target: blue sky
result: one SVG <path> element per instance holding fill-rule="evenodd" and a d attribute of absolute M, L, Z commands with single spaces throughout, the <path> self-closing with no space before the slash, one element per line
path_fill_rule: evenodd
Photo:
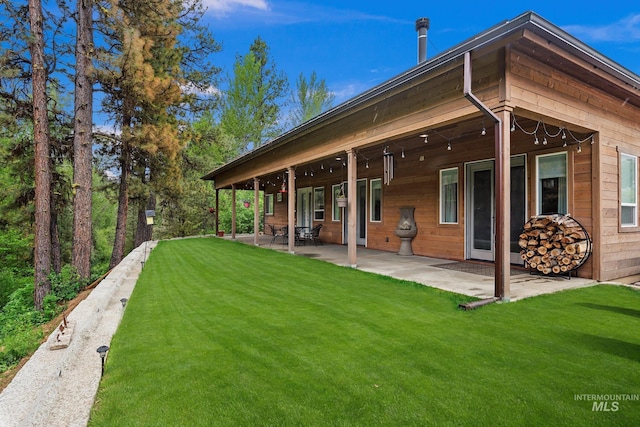
<path fill-rule="evenodd" d="M 427 57 L 434 56 L 502 21 L 514 18 L 524 12 L 532 10 L 632 72 L 640 75 L 640 3 L 634 0 L 598 2 L 587 0 L 579 2 L 568 1 L 508 2 L 492 3 L 473 1 L 430 2 L 426 1 L 345 1 L 325 0 L 318 2 L 267 0 L 203 0 L 208 9 L 205 19 L 217 41 L 223 44 L 223 51 L 213 56 L 212 61 L 226 73 L 230 71 L 238 54 L 246 54 L 252 41 L 258 36 L 262 37 L 270 47 L 272 57 L 278 67 L 286 72 L 292 84 L 301 72 L 308 76 L 313 71 L 326 80 L 330 90 L 336 94 L 335 104 L 340 103 L 411 68 L 417 61 L 417 35 L 415 29 L 415 19 L 428 16 L 431 25 L 428 35 Z"/>

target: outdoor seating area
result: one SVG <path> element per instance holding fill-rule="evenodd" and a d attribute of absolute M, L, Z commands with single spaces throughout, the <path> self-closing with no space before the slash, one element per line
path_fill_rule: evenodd
<path fill-rule="evenodd" d="M 295 237 L 294 241 L 296 246 L 306 245 L 308 242 L 316 246 L 324 244 L 323 243 L 320 237 L 320 231 L 323 226 L 321 223 L 311 228 L 310 227 L 296 226 L 295 229 Z M 288 241 L 288 228 L 286 225 L 282 226 L 278 226 L 271 224 L 265 224 L 269 227 L 271 234 L 271 240 L 269 245 L 270 247 L 280 239 L 282 245 L 286 245 Z"/>

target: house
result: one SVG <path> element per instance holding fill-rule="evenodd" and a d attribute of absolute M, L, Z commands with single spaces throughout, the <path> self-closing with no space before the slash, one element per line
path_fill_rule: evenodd
<path fill-rule="evenodd" d="M 412 240 L 413 254 L 455 260 L 476 259 L 494 261 L 496 297 L 509 300 L 509 264 L 523 262 L 518 241 L 524 225 L 533 217 L 550 213 L 568 214 L 588 233 L 590 255 L 573 274 L 602 281 L 640 274 L 639 171 L 640 141 L 640 77 L 599 53 L 531 11 L 497 25 L 334 108 L 207 174 L 203 179 L 214 181 L 216 190 L 254 188 L 256 200 L 264 196 L 266 223 L 302 227 L 322 224 L 323 241 L 348 245 L 348 264 L 356 266 L 358 245 L 385 251 L 399 251 L 400 241 L 396 234 L 401 207 L 412 207 L 418 234 Z M 343 187 L 348 197 L 347 208 L 339 208 L 335 199 Z M 422 36 L 429 23 L 424 18 L 416 23 Z M 294 251 L 293 233 L 289 233 L 289 250 Z"/>

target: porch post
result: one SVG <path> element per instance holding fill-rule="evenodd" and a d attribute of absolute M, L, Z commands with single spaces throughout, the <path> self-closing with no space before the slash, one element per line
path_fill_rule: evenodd
<path fill-rule="evenodd" d="M 231 234 L 231 238 L 235 240 L 236 236 L 236 188 L 235 184 L 232 184 L 232 215 Z"/>
<path fill-rule="evenodd" d="M 346 150 L 347 156 L 347 165 L 348 169 L 347 174 L 348 201 L 347 206 L 347 220 L 348 242 L 348 261 L 350 266 L 354 268 L 357 266 L 357 237 L 356 233 L 357 211 L 357 165 L 356 156 L 353 149 Z"/>
<path fill-rule="evenodd" d="M 217 236 L 219 229 L 219 189 L 216 188 L 215 191 L 215 233 Z"/>
<path fill-rule="evenodd" d="M 258 240 L 259 232 L 259 179 L 255 176 L 253 181 L 254 189 L 254 245 L 259 247 L 259 238 Z"/>
<path fill-rule="evenodd" d="M 495 153 L 496 165 L 495 188 L 496 199 L 495 250 L 495 296 L 506 302 L 510 301 L 510 227 L 511 209 L 510 195 L 511 191 L 510 162 L 510 112 L 505 109 L 495 114 L 502 120 L 495 124 Z"/>
<path fill-rule="evenodd" d="M 495 147 L 495 205 L 496 209 L 495 220 L 494 264 L 495 268 L 494 280 L 495 286 L 494 296 L 506 302 L 510 300 L 510 175 L 510 118 L 509 111 L 503 107 L 497 114 L 472 93 L 472 65 L 471 54 L 468 50 L 464 55 L 463 81 L 463 95 L 486 116 L 494 121 Z"/>
<path fill-rule="evenodd" d="M 288 169 L 288 194 L 287 198 L 288 208 L 288 252 L 292 254 L 294 253 L 295 243 L 295 176 L 295 170 L 291 165 Z"/>

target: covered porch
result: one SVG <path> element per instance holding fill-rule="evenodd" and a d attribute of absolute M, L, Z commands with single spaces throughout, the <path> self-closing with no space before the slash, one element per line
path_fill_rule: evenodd
<path fill-rule="evenodd" d="M 613 176 L 618 170 L 612 165 L 602 166 L 602 107 L 588 100 L 600 100 L 605 92 L 618 99 L 628 99 L 629 77 L 605 59 L 557 27 L 534 14 L 529 12 L 495 27 L 322 114 L 208 173 L 203 179 L 213 181 L 217 191 L 231 191 L 233 213 L 230 237 L 235 238 L 236 190 L 253 190 L 254 230 L 260 230 L 260 224 L 284 227 L 288 238 L 283 249 L 290 252 L 325 251 L 329 249 L 296 247 L 295 230 L 322 225 L 321 239 L 339 249 L 337 263 L 367 270 L 369 249 L 411 266 L 413 259 L 397 260 L 402 209 L 412 210 L 412 251 L 419 263 L 432 257 L 439 264 L 485 261 L 493 275 L 481 277 L 488 289 L 451 290 L 481 297 L 495 297 L 505 301 L 526 297 L 528 288 L 518 289 L 523 279 L 546 281 L 554 291 L 574 284 L 579 280 L 513 274 L 529 253 L 557 268 L 542 244 L 521 253 L 522 228 L 531 218 L 555 214 L 571 216 L 586 232 L 589 250 L 576 256 L 572 240 L 567 238 L 568 263 L 583 257 L 576 274 L 590 282 L 623 276 L 616 271 L 618 264 L 634 274 L 633 260 L 609 262 L 610 273 L 603 274 L 602 218 L 616 215 L 613 209 L 603 209 L 609 199 L 617 197 L 616 181 L 600 182 L 604 169 Z M 442 268 L 438 270 L 452 282 L 471 283 L 451 276 L 463 272 Z M 617 223 L 607 231 L 611 236 L 618 232 Z M 564 247 L 550 250 L 564 255 Z M 372 261 L 377 268 L 388 264 Z M 435 264 L 419 264 L 423 270 Z M 601 105 L 614 105 L 607 98 Z M 263 200 L 264 213 L 257 208 Z M 592 73 L 594 66 L 604 71 Z"/>
<path fill-rule="evenodd" d="M 482 299 L 494 297 L 494 263 L 487 263 L 467 261 L 462 262 L 423 256 L 399 256 L 395 253 L 358 247 L 358 262 L 357 269 L 368 272 L 414 282 L 448 291 Z M 510 274 L 511 301 L 576 288 L 590 286 L 597 284 L 595 280 L 576 277 L 570 278 L 529 274 L 528 270 L 512 266 Z M 327 244 L 320 245 L 306 244 L 296 246 L 293 254 L 348 267 L 347 245 Z M 289 247 L 280 240 L 271 244 L 272 235 L 257 235 L 258 246 L 287 253 Z M 225 238 L 254 246 L 256 239 L 254 234 L 237 234 L 234 240 L 230 235 Z"/>

